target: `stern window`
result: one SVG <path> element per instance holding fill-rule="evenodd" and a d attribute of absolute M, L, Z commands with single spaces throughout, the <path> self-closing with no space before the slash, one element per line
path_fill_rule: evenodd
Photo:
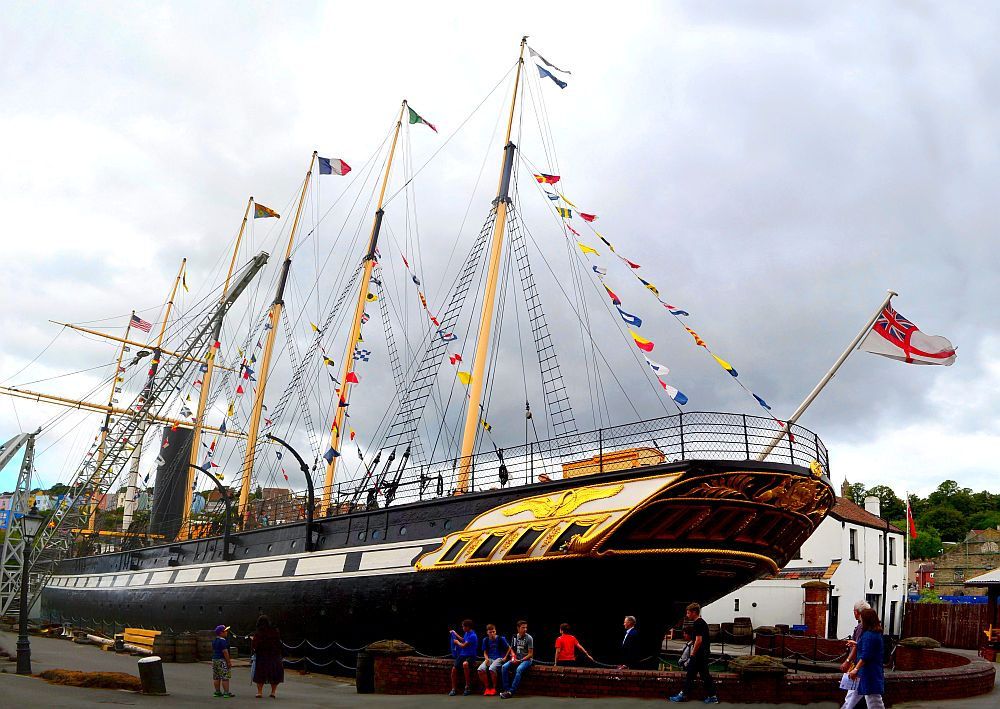
<path fill-rule="evenodd" d="M 452 545 L 440 559 L 441 562 L 453 562 L 468 542 L 468 540 L 460 539 L 455 542 Z"/>
<path fill-rule="evenodd" d="M 495 533 L 489 536 L 473 553 L 470 558 L 474 560 L 484 560 L 489 558 L 489 557 L 507 534 L 501 533 L 499 534 Z"/>
<path fill-rule="evenodd" d="M 527 555 L 535 543 L 541 536 L 545 530 L 544 529 L 529 529 L 525 532 L 521 536 L 510 549 L 506 556 L 511 557 Z"/>
<path fill-rule="evenodd" d="M 550 548 L 549 552 L 564 551 L 563 546 L 567 544 L 572 537 L 578 535 L 582 536 L 590 529 L 592 525 L 581 524 L 574 522 L 561 534 Z"/>

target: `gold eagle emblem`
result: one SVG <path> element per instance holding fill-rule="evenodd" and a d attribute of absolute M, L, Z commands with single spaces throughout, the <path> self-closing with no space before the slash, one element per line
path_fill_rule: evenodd
<path fill-rule="evenodd" d="M 593 500 L 613 497 L 620 493 L 624 488 L 622 484 L 597 488 L 583 488 L 568 491 L 555 495 L 525 500 L 515 504 L 503 511 L 503 516 L 510 517 L 526 511 L 531 512 L 536 519 L 545 519 L 570 514 L 585 503 Z"/>

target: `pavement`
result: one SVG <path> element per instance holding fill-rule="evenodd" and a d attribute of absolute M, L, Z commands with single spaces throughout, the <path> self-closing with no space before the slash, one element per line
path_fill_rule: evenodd
<path fill-rule="evenodd" d="M 248 663 L 238 661 L 234 667 L 231 689 L 237 696 L 231 699 L 217 699 L 212 696 L 211 668 L 209 663 L 163 663 L 168 696 L 146 696 L 130 692 L 58 686 L 37 678 L 16 676 L 14 662 L 0 662 L 0 706 L 49 707 L 55 708 L 104 707 L 110 705 L 141 706 L 147 709 L 181 706 L 201 706 L 207 703 L 218 703 L 230 707 L 288 706 L 301 707 L 356 707 L 394 709 L 410 708 L 429 709 L 496 703 L 497 699 L 478 696 L 453 698 L 433 695 L 398 696 L 357 694 L 352 681 L 320 674 L 302 674 L 286 669 L 286 682 L 279 686 L 277 700 L 254 698 L 255 686 L 250 683 Z M 63 640 L 39 637 L 31 637 L 32 668 L 35 673 L 48 669 L 127 672 L 137 676 L 136 657 L 108 652 L 91 645 L 79 645 Z M 519 709 L 598 708 L 602 707 L 631 708 L 662 706 L 657 700 L 520 697 L 508 704 Z M 996 686 L 991 694 L 970 699 L 930 702 L 912 702 L 894 705 L 902 709 L 997 709 L 1000 705 L 1000 686 Z M 0 631 L 0 649 L 15 651 L 16 635 Z M 827 702 L 808 705 L 814 709 L 837 709 L 837 703 Z M 759 707 L 764 705 L 723 702 L 720 706 Z M 771 706 L 794 709 L 802 705 L 780 704 Z"/>

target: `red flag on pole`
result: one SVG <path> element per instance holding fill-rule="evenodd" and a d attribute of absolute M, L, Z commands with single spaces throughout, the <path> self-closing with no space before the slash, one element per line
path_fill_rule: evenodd
<path fill-rule="evenodd" d="M 917 536 L 917 532 L 909 500 L 908 498 L 906 511 L 908 528 L 911 539 L 915 539 Z"/>

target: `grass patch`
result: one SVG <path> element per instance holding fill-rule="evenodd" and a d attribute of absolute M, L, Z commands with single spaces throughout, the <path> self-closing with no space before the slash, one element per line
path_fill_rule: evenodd
<path fill-rule="evenodd" d="M 58 669 L 44 671 L 37 676 L 42 678 L 51 683 L 61 685 L 94 688 L 111 689 L 120 689 L 134 691 L 141 691 L 141 682 L 137 676 L 119 672 L 87 672 Z"/>

